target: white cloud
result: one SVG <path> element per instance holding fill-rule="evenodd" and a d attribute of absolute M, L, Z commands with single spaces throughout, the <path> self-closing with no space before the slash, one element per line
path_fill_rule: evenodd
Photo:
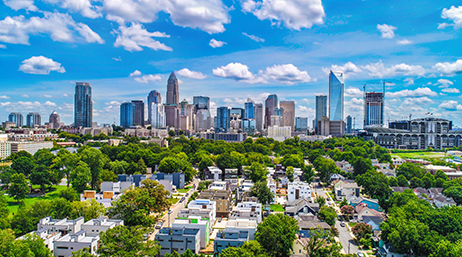
<path fill-rule="evenodd" d="M 251 72 L 249 71 L 249 67 L 246 65 L 237 62 L 235 63 L 229 63 L 228 65 L 219 67 L 215 69 L 213 69 L 213 75 L 215 76 L 227 78 L 231 78 L 237 80 L 247 80 L 247 81 L 252 79 L 256 76 Z"/>
<path fill-rule="evenodd" d="M 405 45 L 412 44 L 412 41 L 405 39 L 401 40 L 398 40 L 397 43 L 401 45 Z"/>
<path fill-rule="evenodd" d="M 118 62 L 122 61 L 121 57 L 119 56 L 118 58 L 114 57 L 112 58 L 113 60 Z"/>
<path fill-rule="evenodd" d="M 180 69 L 182 70 L 177 71 L 177 74 L 184 77 L 195 79 L 205 79 L 207 76 L 201 73 L 202 72 L 192 71 L 186 68 Z"/>
<path fill-rule="evenodd" d="M 315 116 L 315 110 L 312 108 L 307 107 L 302 105 L 298 105 L 296 110 L 297 116 L 306 117 L 311 117 Z"/>
<path fill-rule="evenodd" d="M 346 89 L 345 90 L 345 97 L 363 97 L 363 93 L 359 88 L 350 86 Z"/>
<path fill-rule="evenodd" d="M 213 48 L 217 48 L 221 47 L 225 44 L 227 44 L 227 43 L 222 41 L 218 41 L 214 39 L 211 39 L 209 43 L 209 45 Z"/>
<path fill-rule="evenodd" d="M 65 97 L 68 97 L 68 94 L 65 93 L 61 96 Z"/>
<path fill-rule="evenodd" d="M 373 63 L 360 67 L 368 71 L 370 76 L 377 77 L 390 77 L 398 75 L 415 76 L 424 76 L 426 73 L 426 69 L 419 65 L 409 65 L 404 63 L 393 65 L 389 67 L 385 67 L 383 63 L 381 62 Z"/>
<path fill-rule="evenodd" d="M 0 44 L 0 49 L 6 49 L 6 45 Z"/>
<path fill-rule="evenodd" d="M 458 111 L 462 110 L 462 105 L 458 104 L 458 102 L 453 100 L 448 100 L 450 101 L 443 101 L 439 106 L 440 109 L 442 109 L 450 111 Z"/>
<path fill-rule="evenodd" d="M 386 96 L 389 97 L 412 97 L 431 96 L 437 96 L 438 94 L 430 89 L 431 88 L 426 87 L 420 88 L 420 87 L 414 90 L 408 90 L 408 89 L 395 92 L 390 92 L 386 93 Z"/>
<path fill-rule="evenodd" d="M 407 78 L 403 80 L 405 81 L 403 82 L 407 82 L 407 85 L 414 85 L 414 80 L 415 82 L 414 78 Z"/>
<path fill-rule="evenodd" d="M 381 32 L 381 36 L 382 38 L 386 38 L 391 39 L 395 37 L 394 29 L 395 31 L 397 28 L 393 26 L 385 24 L 380 25 L 379 23 L 377 26 L 377 29 Z"/>
<path fill-rule="evenodd" d="M 12 9 L 16 11 L 20 9 L 24 9 L 30 11 L 38 11 L 38 9 L 34 4 L 34 0 L 3 0 L 4 4 Z"/>
<path fill-rule="evenodd" d="M 282 82 L 282 83 L 290 85 L 297 83 L 302 83 L 309 82 L 313 81 L 313 80 L 306 71 L 300 71 L 297 67 L 292 64 L 285 64 L 283 65 L 275 65 L 271 67 L 267 67 L 265 71 L 262 73 L 264 78 L 268 77 L 273 80 Z"/>
<path fill-rule="evenodd" d="M 52 98 L 52 96 L 50 95 L 45 94 L 44 96 L 43 94 L 43 97 L 48 98 Z"/>
<path fill-rule="evenodd" d="M 20 95 L 25 98 L 29 98 L 29 95 L 25 94 Z"/>
<path fill-rule="evenodd" d="M 73 12 L 77 12 L 81 14 L 83 16 L 89 18 L 97 18 L 102 17 L 102 14 L 99 12 L 97 7 L 92 5 L 91 2 L 93 0 L 43 0 L 46 2 L 53 4 L 58 5 L 62 8 L 67 9 Z"/>
<path fill-rule="evenodd" d="M 361 72 L 362 70 L 354 64 L 352 62 L 348 62 L 343 65 L 344 66 L 338 65 L 332 65 L 330 69 L 328 68 L 323 68 L 323 71 L 327 74 L 328 74 L 330 70 L 335 71 L 341 72 L 347 77 Z"/>
<path fill-rule="evenodd" d="M 17 16 L 13 17 L 7 16 L 4 20 L 0 20 L 0 42 L 4 42 L 14 44 L 29 44 L 29 34 L 49 34 L 53 41 L 66 42 L 71 42 L 84 41 L 88 43 L 96 43 L 103 44 L 105 41 L 85 24 L 75 22 L 70 15 L 54 12 L 43 12 L 44 18 L 32 17 L 28 20 L 23 16 Z"/>
<path fill-rule="evenodd" d="M 140 76 L 142 73 L 138 70 L 133 71 L 135 72 L 130 73 L 130 77 L 136 76 Z"/>
<path fill-rule="evenodd" d="M 242 34 L 248 37 L 252 40 L 256 42 L 265 42 L 265 39 L 258 37 L 254 35 L 250 35 L 244 32 Z"/>
<path fill-rule="evenodd" d="M 321 0 L 277 0 L 279 1 L 269 0 L 256 1 L 250 0 L 243 0 L 241 4 L 244 12 L 249 12 L 255 15 L 259 20 L 270 20 L 274 26 L 274 24 L 280 25 L 282 23 L 286 28 L 298 30 L 305 28 L 310 28 L 315 24 L 323 24 L 325 15 Z"/>
<path fill-rule="evenodd" d="M 135 51 L 141 51 L 143 50 L 142 46 L 150 48 L 157 51 L 157 50 L 172 51 L 172 48 L 167 46 L 159 41 L 153 39 L 152 37 L 159 37 L 166 38 L 171 37 L 163 32 L 148 32 L 141 24 L 137 23 L 132 23 L 131 27 L 126 27 L 123 25 L 120 26 L 118 31 L 113 31 L 118 35 L 116 40 L 114 44 L 115 47 L 122 47 L 130 52 Z"/>
<path fill-rule="evenodd" d="M 455 29 L 458 29 L 462 27 L 462 6 L 454 7 L 456 6 L 451 6 L 451 8 L 450 9 L 444 8 L 441 15 L 442 18 L 451 20 L 452 22 L 453 20 L 453 24 L 449 24 L 445 23 L 439 25 L 438 28 L 438 29 L 442 29 L 448 26 L 454 26 Z"/>
<path fill-rule="evenodd" d="M 0 95 L 0 99 L 9 99 L 11 98 L 5 95 Z"/>
<path fill-rule="evenodd" d="M 434 103 L 430 98 L 426 97 L 420 97 L 418 98 L 407 98 L 402 102 L 401 106 L 406 107 L 411 106 L 422 105 L 426 105 Z"/>
<path fill-rule="evenodd" d="M 307 104 L 310 104 L 311 102 L 309 99 L 305 98 L 301 100 Z"/>
<path fill-rule="evenodd" d="M 441 90 L 442 92 L 449 93 L 460 93 L 460 90 L 456 88 L 445 88 Z"/>
<path fill-rule="evenodd" d="M 56 103 L 48 101 L 47 100 L 44 104 L 44 106 L 53 107 L 57 106 Z"/>
<path fill-rule="evenodd" d="M 25 73 L 34 74 L 38 74 L 47 75 L 52 71 L 56 71 L 59 73 L 64 73 L 65 71 L 64 67 L 62 67 L 60 63 L 56 62 L 49 58 L 47 58 L 43 56 L 35 56 L 28 59 L 24 60 L 20 66 L 19 70 Z"/>
<path fill-rule="evenodd" d="M 462 60 L 460 59 L 455 62 L 451 63 L 447 62 L 439 63 L 435 64 L 433 67 L 434 70 L 441 73 L 442 74 L 450 75 L 454 75 L 457 73 L 458 73 L 462 72 Z"/>
<path fill-rule="evenodd" d="M 160 75 L 156 74 L 157 75 L 149 74 L 148 75 L 144 75 L 140 77 L 135 77 L 134 80 L 140 83 L 148 83 L 150 82 L 161 81 L 162 77 Z"/>
<path fill-rule="evenodd" d="M 438 79 L 437 83 L 434 84 L 436 85 L 440 84 L 439 88 L 447 88 L 455 83 L 453 83 L 453 82 L 447 79 Z"/>
<path fill-rule="evenodd" d="M 104 0 L 102 9 L 106 14 L 107 19 L 123 24 L 127 22 L 133 22 L 150 23 L 156 20 L 158 12 L 164 12 L 170 14 L 170 18 L 175 25 L 184 27 L 197 28 L 211 34 L 225 32 L 224 24 L 230 23 L 231 19 L 228 13 L 229 8 L 225 6 L 221 0 L 193 0 L 189 1 L 179 0 L 165 0 L 149 1 L 145 0 L 141 1 L 137 0 Z"/>

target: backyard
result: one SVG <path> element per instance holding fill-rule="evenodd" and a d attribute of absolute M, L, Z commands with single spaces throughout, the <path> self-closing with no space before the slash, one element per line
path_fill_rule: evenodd
<path fill-rule="evenodd" d="M 271 204 L 270 207 L 271 211 L 278 212 L 283 212 L 285 211 L 282 205 L 278 204 Z"/>
<path fill-rule="evenodd" d="M 57 185 L 59 186 L 53 186 L 50 191 L 43 196 L 33 197 L 28 197 L 24 199 L 24 202 L 26 206 L 31 204 L 39 200 L 51 200 L 59 197 L 59 192 L 67 188 L 67 186 L 61 186 Z M 7 196 L 6 195 L 6 200 L 8 204 L 8 208 L 10 212 L 10 215 L 16 213 L 19 207 L 19 205 L 15 199 L 11 197 Z M 33 186 L 34 189 L 40 187 L 38 186 Z"/>

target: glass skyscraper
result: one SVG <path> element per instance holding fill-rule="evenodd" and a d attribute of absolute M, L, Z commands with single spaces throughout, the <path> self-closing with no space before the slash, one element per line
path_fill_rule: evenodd
<path fill-rule="evenodd" d="M 263 104 L 261 103 L 256 103 L 255 106 L 254 110 L 255 118 L 255 129 L 258 131 L 263 131 L 264 125 L 264 115 Z"/>
<path fill-rule="evenodd" d="M 134 118 L 135 104 L 131 102 L 125 102 L 121 104 L 120 109 L 120 126 L 126 128 L 127 128 L 134 125 Z"/>
<path fill-rule="evenodd" d="M 254 102 L 249 99 L 248 100 L 245 104 L 245 119 L 255 119 L 255 113 L 254 106 Z"/>
<path fill-rule="evenodd" d="M 313 126 L 313 127 L 317 133 L 318 130 L 318 122 L 322 120 L 320 119 L 324 116 L 327 116 L 327 96 L 322 95 L 318 95 L 317 97 L 316 95 L 316 109 L 315 118 Z"/>
<path fill-rule="evenodd" d="M 276 94 L 271 94 L 273 95 L 269 95 L 267 99 L 265 101 L 265 127 L 267 127 L 271 126 L 271 116 L 276 115 L 275 112 L 278 107 L 278 98 Z"/>
<path fill-rule="evenodd" d="M 152 90 L 148 95 L 147 99 L 148 109 L 148 123 L 152 125 L 152 120 L 151 120 L 153 115 L 152 110 L 153 112 L 153 104 L 161 104 L 162 100 L 161 95 L 157 90 Z"/>
<path fill-rule="evenodd" d="M 74 111 L 74 127 L 92 127 L 92 91 L 90 83 L 82 82 L 77 82 L 75 88 Z"/>
<path fill-rule="evenodd" d="M 194 125 L 194 129 L 197 131 L 204 131 L 211 128 L 212 126 L 212 118 L 210 112 L 210 98 L 205 96 L 194 96 L 193 99 L 193 103 L 194 113 L 196 116 L 196 121 Z"/>
<path fill-rule="evenodd" d="M 330 121 L 344 121 L 344 80 L 343 73 L 330 71 L 329 76 L 329 115 Z"/>
<path fill-rule="evenodd" d="M 16 123 L 16 127 L 22 127 L 23 125 L 23 115 L 20 113 L 10 113 L 8 117 L 8 121 L 10 122 L 14 122 Z"/>
<path fill-rule="evenodd" d="M 210 98 L 205 96 L 194 96 L 193 99 L 193 104 L 195 109 L 210 109 Z"/>
<path fill-rule="evenodd" d="M 40 126 L 41 124 L 41 115 L 38 113 L 28 113 L 26 117 L 26 125 L 31 128 L 32 128 L 36 125 Z"/>
<path fill-rule="evenodd" d="M 306 132 L 308 129 L 308 118 L 306 117 L 296 117 L 295 120 L 295 131 L 300 132 Z"/>
<path fill-rule="evenodd" d="M 135 125 L 139 125 L 144 126 L 144 116 L 145 118 L 144 111 L 144 102 L 141 100 L 132 100 L 132 104 L 133 102 L 135 106 L 134 113 L 134 117 L 133 124 Z"/>
<path fill-rule="evenodd" d="M 215 131 L 219 133 L 226 133 L 229 131 L 230 127 L 230 109 L 227 107 L 218 107 L 217 109 L 216 124 Z"/>
<path fill-rule="evenodd" d="M 365 96 L 365 111 L 364 126 L 378 125 L 381 126 L 383 125 L 383 120 L 384 110 L 383 106 L 384 102 L 384 94 L 379 92 L 378 93 L 374 92 L 367 92 Z"/>

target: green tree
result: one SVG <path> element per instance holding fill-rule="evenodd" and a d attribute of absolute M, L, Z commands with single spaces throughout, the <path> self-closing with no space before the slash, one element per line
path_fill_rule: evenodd
<path fill-rule="evenodd" d="M 323 207 L 326 203 L 326 199 L 323 197 L 319 195 L 318 195 L 315 200 L 316 201 L 314 202 L 319 204 L 319 207 Z"/>
<path fill-rule="evenodd" d="M 314 162 L 313 164 L 317 171 L 320 178 L 322 182 L 328 182 L 332 174 L 339 173 L 339 169 L 340 168 L 336 167 L 335 162 L 330 159 L 327 159 L 323 157 L 318 157 Z"/>
<path fill-rule="evenodd" d="M 45 186 L 51 184 L 52 176 L 51 172 L 48 167 L 42 164 L 34 169 L 30 175 L 30 180 L 32 184 L 36 185 L 40 185 L 41 189 L 41 192 L 44 193 L 45 191 Z"/>
<path fill-rule="evenodd" d="M 173 130 L 169 130 L 168 135 L 171 137 L 175 137 L 176 135 L 175 131 Z"/>
<path fill-rule="evenodd" d="M 34 159 L 33 158 L 25 157 L 20 157 L 12 161 L 11 168 L 17 172 L 26 175 L 24 176 L 28 176 L 35 168 L 37 166 Z"/>
<path fill-rule="evenodd" d="M 88 248 L 85 248 L 81 249 L 72 253 L 73 254 L 72 257 L 93 257 L 96 255 L 91 254 L 89 249 Z"/>
<path fill-rule="evenodd" d="M 11 223 L 11 227 L 14 231 L 16 236 L 20 236 L 30 232 L 37 229 L 37 222 L 44 217 L 52 215 L 53 209 L 52 202 L 48 200 L 38 200 L 27 206 L 24 205 L 20 206 L 17 212 L 13 216 Z"/>
<path fill-rule="evenodd" d="M 238 256 L 247 257 L 264 257 L 268 256 L 268 255 L 265 250 L 258 241 L 254 240 L 251 240 L 246 242 L 240 247 L 229 247 L 223 250 L 219 256 L 222 257 L 234 257 Z"/>
<path fill-rule="evenodd" d="M 249 193 L 249 194 L 252 198 L 253 196 L 257 197 L 259 201 L 263 204 L 265 204 L 273 202 L 274 198 L 275 197 L 271 191 L 267 186 L 267 185 L 266 181 L 257 181 L 251 189 Z"/>
<path fill-rule="evenodd" d="M 115 173 L 116 174 L 125 174 L 127 169 L 128 169 L 129 165 L 126 161 L 122 160 L 123 161 L 116 160 L 114 161 L 109 163 L 109 164 L 111 171 Z"/>
<path fill-rule="evenodd" d="M 10 214 L 6 200 L 5 196 L 0 192 L 0 230 L 10 228 L 10 224 L 9 215 Z"/>
<path fill-rule="evenodd" d="M 9 187 L 8 190 L 9 195 L 19 202 L 21 200 L 27 197 L 27 195 L 29 192 L 29 186 L 24 174 L 23 173 L 19 173 L 11 176 L 11 182 Z"/>
<path fill-rule="evenodd" d="M 409 187 L 409 183 L 407 178 L 403 175 L 399 175 L 397 178 L 398 182 L 398 185 L 401 187 Z"/>
<path fill-rule="evenodd" d="M 315 174 L 312 165 L 305 165 L 302 169 L 304 181 L 307 183 L 311 183 L 313 181 Z"/>
<path fill-rule="evenodd" d="M 91 170 L 89 166 L 84 162 L 80 161 L 78 164 L 78 166 L 74 169 L 70 175 L 70 178 L 72 186 L 78 193 L 83 193 L 83 192 L 86 188 L 88 183 L 91 181 L 92 177 Z"/>
<path fill-rule="evenodd" d="M 339 206 L 341 208 L 344 206 L 349 205 L 349 204 L 346 198 L 344 197 Z"/>
<path fill-rule="evenodd" d="M 91 173 L 91 179 L 90 184 L 92 189 L 97 190 L 100 182 L 100 175 L 102 171 L 104 166 L 109 160 L 107 156 L 102 154 L 103 153 L 99 150 L 95 149 L 95 148 L 94 148 L 89 147 L 85 148 L 80 152 L 81 160 L 82 161 L 87 164 L 90 169 Z"/>
<path fill-rule="evenodd" d="M 182 167 L 182 161 L 175 157 L 165 157 L 167 158 L 162 159 L 158 167 L 158 171 L 160 172 L 167 173 L 171 173 L 180 172 Z"/>
<path fill-rule="evenodd" d="M 325 230 L 319 227 L 316 230 L 312 230 L 310 238 L 306 247 L 307 256 L 312 257 L 318 257 L 341 256 L 340 251 L 342 247 L 339 243 L 335 241 L 334 236 L 330 230 Z"/>
<path fill-rule="evenodd" d="M 422 178 L 425 173 L 425 169 L 422 167 L 423 166 L 418 164 L 407 162 L 404 163 L 398 166 L 396 176 L 403 175 L 407 178 L 408 181 L 412 179 L 414 177 L 418 178 Z"/>
<path fill-rule="evenodd" d="M 290 252 L 293 248 L 293 243 L 296 238 L 296 234 L 298 231 L 298 226 L 297 222 L 294 218 L 281 214 L 274 214 L 276 215 L 271 215 L 262 222 L 258 224 L 256 233 L 255 238 L 267 252 L 269 256 L 279 257 L 283 257 L 290 256 Z"/>
<path fill-rule="evenodd" d="M 370 170 L 374 168 L 372 168 L 372 163 L 370 159 L 359 156 L 358 156 L 353 164 L 354 174 L 356 176 L 364 174 Z"/>
<path fill-rule="evenodd" d="M 423 176 L 422 181 L 423 183 L 425 188 L 431 188 L 435 186 L 436 180 L 434 176 L 430 173 L 427 173 Z"/>
<path fill-rule="evenodd" d="M 397 187 L 398 185 L 398 181 L 396 177 L 389 177 L 388 179 L 388 183 L 390 187 Z"/>
<path fill-rule="evenodd" d="M 160 246 L 157 245 L 155 241 L 144 239 L 144 235 L 152 232 L 153 230 L 149 228 L 144 228 L 140 226 L 134 226 L 130 227 L 122 226 L 116 226 L 116 227 L 109 229 L 105 232 L 101 232 L 100 235 L 99 247 L 97 251 L 100 257 L 125 257 L 148 256 L 156 256 L 160 250 Z"/>
<path fill-rule="evenodd" d="M 449 180 L 448 179 L 448 176 L 442 171 L 441 170 L 437 170 L 436 174 L 435 172 L 435 177 L 436 179 L 440 178 L 444 180 L 445 181 Z"/>
<path fill-rule="evenodd" d="M 356 238 L 359 240 L 366 237 L 368 235 L 372 234 L 372 226 L 361 222 L 362 223 L 357 223 L 352 229 L 352 231 Z"/>
<path fill-rule="evenodd" d="M 13 231 L 9 229 L 4 230 L 0 230 L 0 256 L 12 256 L 31 257 L 51 257 L 53 256 L 50 250 L 46 247 L 41 238 L 34 234 L 30 235 L 26 235 L 23 239 L 19 240 L 15 240 L 15 237 Z"/>
<path fill-rule="evenodd" d="M 75 201 L 79 201 L 80 200 L 80 196 L 79 195 L 74 189 L 69 187 L 63 190 L 59 191 L 59 197 L 63 198 L 71 202 Z"/>
<path fill-rule="evenodd" d="M 319 212 L 318 215 L 319 218 L 331 226 L 333 226 L 334 225 L 337 218 L 337 215 L 335 209 L 331 207 L 327 206 L 322 206 L 324 207 L 321 207 Z"/>
<path fill-rule="evenodd" d="M 248 166 L 246 167 L 244 171 L 245 174 L 255 183 L 259 181 L 263 181 L 266 180 L 268 172 L 265 166 L 264 168 L 260 163 L 255 162 Z"/>
<path fill-rule="evenodd" d="M 462 205 L 462 186 L 458 185 L 459 186 L 453 186 L 448 188 L 444 190 L 443 194 L 449 197 L 452 197 L 454 200 L 458 205 Z"/>
<path fill-rule="evenodd" d="M 57 198 L 52 200 L 52 214 L 51 216 L 56 219 L 61 219 L 69 217 L 71 217 L 73 209 L 72 203 L 63 198 Z"/>
<path fill-rule="evenodd" d="M 68 150 L 62 149 L 58 151 L 57 156 L 53 161 L 53 163 L 52 167 L 55 169 L 60 171 L 62 175 L 66 176 L 67 180 L 67 187 L 69 187 L 70 183 L 70 175 L 73 170 L 77 167 L 79 160 L 80 162 L 80 157 L 76 154 L 71 154 Z"/>
<path fill-rule="evenodd" d="M 90 200 L 82 201 L 76 201 L 72 202 L 72 216 L 73 218 L 82 217 L 87 221 L 92 219 L 96 219 L 101 217 L 105 215 L 106 213 L 106 208 L 100 203 L 99 203 L 94 199 L 88 199 Z"/>
<path fill-rule="evenodd" d="M 369 170 L 364 174 L 357 176 L 355 180 L 357 184 L 363 187 L 363 191 L 371 197 L 374 198 L 379 199 L 380 204 L 383 205 L 386 199 L 388 198 L 392 191 L 388 184 L 388 180 L 386 176 L 382 173 L 378 172 L 374 170 Z"/>
<path fill-rule="evenodd" d="M 101 172 L 101 180 L 104 181 L 109 181 L 116 182 L 118 178 L 116 174 L 113 171 L 105 169 Z"/>
<path fill-rule="evenodd" d="M 286 169 L 285 174 L 287 178 L 288 178 L 290 182 L 293 182 L 294 180 L 294 167 L 290 166 L 286 167 Z"/>

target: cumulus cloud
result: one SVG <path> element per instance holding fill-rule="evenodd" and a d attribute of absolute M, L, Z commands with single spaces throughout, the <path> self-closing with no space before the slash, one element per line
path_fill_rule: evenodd
<path fill-rule="evenodd" d="M 405 45 L 412 44 L 412 41 L 405 39 L 401 40 L 398 40 L 397 43 L 401 45 Z"/>
<path fill-rule="evenodd" d="M 13 17 L 7 16 L 4 20 L 0 20 L 0 42 L 4 42 L 14 44 L 29 44 L 29 34 L 48 34 L 53 41 L 64 42 L 74 42 L 83 41 L 89 43 L 96 43 L 103 44 L 104 40 L 96 33 L 85 24 L 75 22 L 71 16 L 67 14 L 46 12 L 43 12 L 43 18 L 37 17 L 32 17 L 28 20 L 23 16 L 17 16 Z"/>
<path fill-rule="evenodd" d="M 347 77 L 361 72 L 362 70 L 354 64 L 352 62 L 348 62 L 343 65 L 333 65 L 329 68 L 323 68 L 323 71 L 327 74 L 328 74 L 330 70 L 335 71 L 341 72 Z"/>
<path fill-rule="evenodd" d="M 254 35 L 250 35 L 244 32 L 242 34 L 254 41 L 257 42 L 265 42 L 265 39 L 258 37 Z"/>
<path fill-rule="evenodd" d="M 81 14 L 83 16 L 89 18 L 97 18 L 102 17 L 102 14 L 98 11 L 97 7 L 91 4 L 91 0 L 43 0 L 46 2 L 53 4 L 58 5 L 62 8 L 70 10 L 72 12 L 77 12 Z"/>
<path fill-rule="evenodd" d="M 177 74 L 184 77 L 195 79 L 205 79 L 207 76 L 200 72 L 194 71 L 192 71 L 186 68 L 180 69 L 182 70 L 177 71 Z"/>
<path fill-rule="evenodd" d="M 0 95 L 0 99 L 9 99 L 11 98 L 5 95 Z"/>
<path fill-rule="evenodd" d="M 256 75 L 249 71 L 249 67 L 246 65 L 237 62 L 235 63 L 229 63 L 228 65 L 219 67 L 215 69 L 213 69 L 213 75 L 219 77 L 229 78 L 234 79 L 238 81 L 241 81 L 252 84 L 257 83 L 263 83 L 267 82 L 265 81 L 260 77 L 257 77 Z"/>
<path fill-rule="evenodd" d="M 389 67 L 385 67 L 381 61 L 376 63 L 373 63 L 360 67 L 368 71 L 370 76 L 382 78 L 383 77 L 390 77 L 398 75 L 415 76 L 424 76 L 426 73 L 426 69 L 419 65 L 409 65 L 404 63 L 393 65 Z"/>
<path fill-rule="evenodd" d="M 292 64 L 286 64 L 282 65 L 275 65 L 271 67 L 267 67 L 265 71 L 261 72 L 263 77 L 267 77 L 273 80 L 281 82 L 285 84 L 291 85 L 297 83 L 301 83 L 313 81 L 309 74 L 305 71 L 300 71 L 297 67 Z"/>
<path fill-rule="evenodd" d="M 160 75 L 156 74 L 157 75 L 149 74 L 148 75 L 144 75 L 140 77 L 135 77 L 134 80 L 140 83 L 148 83 L 150 82 L 161 81 L 162 77 Z"/>
<path fill-rule="evenodd" d="M 386 96 L 389 97 L 412 97 L 431 96 L 437 96 L 438 94 L 427 87 L 423 87 L 423 88 L 420 87 L 414 90 L 408 90 L 408 89 L 395 92 L 390 92 L 386 93 Z"/>
<path fill-rule="evenodd" d="M 38 11 L 38 9 L 34 4 L 34 0 L 3 0 L 3 3 L 7 6 L 16 11 L 20 9 L 24 9 L 30 11 Z"/>
<path fill-rule="evenodd" d="M 0 44 L 0 49 L 6 49 L 6 45 Z"/>
<path fill-rule="evenodd" d="M 402 106 L 408 106 L 425 105 L 435 103 L 430 98 L 426 97 L 420 97 L 418 98 L 406 98 L 401 105 Z"/>
<path fill-rule="evenodd" d="M 117 31 L 113 31 L 118 35 L 114 45 L 116 47 L 122 47 L 126 50 L 131 52 L 136 51 L 141 51 L 144 49 L 141 47 L 147 47 L 157 51 L 157 50 L 172 51 L 172 48 L 167 46 L 159 41 L 153 39 L 153 37 L 169 38 L 170 36 L 162 32 L 148 32 L 141 24 L 137 23 L 132 23 L 130 27 L 128 27 L 121 25 Z"/>
<path fill-rule="evenodd" d="M 115 57 L 111 58 L 115 61 L 119 61 L 118 62 L 122 61 L 121 57 L 120 56 L 117 58 Z"/>
<path fill-rule="evenodd" d="M 60 63 L 56 62 L 49 58 L 47 58 L 43 56 L 35 56 L 30 58 L 23 61 L 19 68 L 19 70 L 25 73 L 34 74 L 38 74 L 47 75 L 52 71 L 56 71 L 59 73 L 64 73 L 65 71 L 64 67 L 62 67 Z"/>
<path fill-rule="evenodd" d="M 453 83 L 453 82 L 447 79 L 438 79 L 437 83 L 434 85 L 439 85 L 439 88 L 447 88 L 455 83 Z"/>
<path fill-rule="evenodd" d="M 29 98 L 29 95 L 25 94 L 20 95 L 25 98 Z"/>
<path fill-rule="evenodd" d="M 377 26 L 377 29 L 381 32 L 381 36 L 382 38 L 386 38 L 391 39 L 395 37 L 394 29 L 395 31 L 397 28 L 393 26 L 385 24 L 380 25 L 379 23 Z"/>
<path fill-rule="evenodd" d="M 414 85 L 414 78 L 407 78 L 403 80 L 405 81 L 403 82 L 407 82 L 407 85 Z"/>
<path fill-rule="evenodd" d="M 325 15 L 321 0 L 281 0 L 277 1 L 267 0 L 258 1 L 250 0 L 243 0 L 241 4 L 243 11 L 246 12 L 251 13 L 261 20 L 270 20 L 274 24 L 279 25 L 283 24 L 287 28 L 297 30 L 304 28 L 310 28 L 316 24 L 323 24 Z"/>
<path fill-rule="evenodd" d="M 309 99 L 305 98 L 301 100 L 307 104 L 310 104 L 311 102 Z"/>
<path fill-rule="evenodd" d="M 442 18 L 450 20 L 454 23 L 450 24 L 446 23 L 439 24 L 438 29 L 442 29 L 449 26 L 454 26 L 455 29 L 458 29 L 462 27 L 462 6 L 454 7 L 456 6 L 451 6 L 450 9 L 444 8 L 441 15 Z"/>
<path fill-rule="evenodd" d="M 346 89 L 345 90 L 345 96 L 348 97 L 362 97 L 363 95 L 363 93 L 359 88 L 350 86 Z"/>
<path fill-rule="evenodd" d="M 443 101 L 439 106 L 440 109 L 451 111 L 458 111 L 462 110 L 462 105 L 458 104 L 458 102 L 453 100 L 448 100 L 450 101 Z"/>
<path fill-rule="evenodd" d="M 315 110 L 306 106 L 300 105 L 298 105 L 296 111 L 297 112 L 297 116 L 306 117 L 311 117 L 315 116 Z"/>
<path fill-rule="evenodd" d="M 133 71 L 135 72 L 130 73 L 130 77 L 136 76 L 140 76 L 142 73 L 138 70 Z"/>
<path fill-rule="evenodd" d="M 44 104 L 44 106 L 53 107 L 57 106 L 56 103 L 50 101 L 46 101 Z"/>
<path fill-rule="evenodd" d="M 211 39 L 209 43 L 209 45 L 213 48 L 217 48 L 221 47 L 225 44 L 227 44 L 227 43 L 222 41 L 218 41 L 214 39 Z"/>
<path fill-rule="evenodd" d="M 101 9 L 106 13 L 106 18 L 113 21 L 123 24 L 127 22 L 133 22 L 150 23 L 156 20 L 159 12 L 164 12 L 169 14 L 172 21 L 175 25 L 184 27 L 197 28 L 211 34 L 225 32 L 224 24 L 230 23 L 231 19 L 228 13 L 230 8 L 226 7 L 221 0 L 196 0 L 192 1 L 176 0 L 143 1 L 133 0 L 104 0 L 103 5 Z"/>
<path fill-rule="evenodd" d="M 445 88 L 441 90 L 442 92 L 449 93 L 460 93 L 460 90 L 456 88 Z"/>
<path fill-rule="evenodd" d="M 462 72 L 462 60 L 460 59 L 455 62 L 452 63 L 448 62 L 438 63 L 433 66 L 433 68 L 435 71 L 440 73 L 443 74 L 451 76 L 456 74 Z"/>

